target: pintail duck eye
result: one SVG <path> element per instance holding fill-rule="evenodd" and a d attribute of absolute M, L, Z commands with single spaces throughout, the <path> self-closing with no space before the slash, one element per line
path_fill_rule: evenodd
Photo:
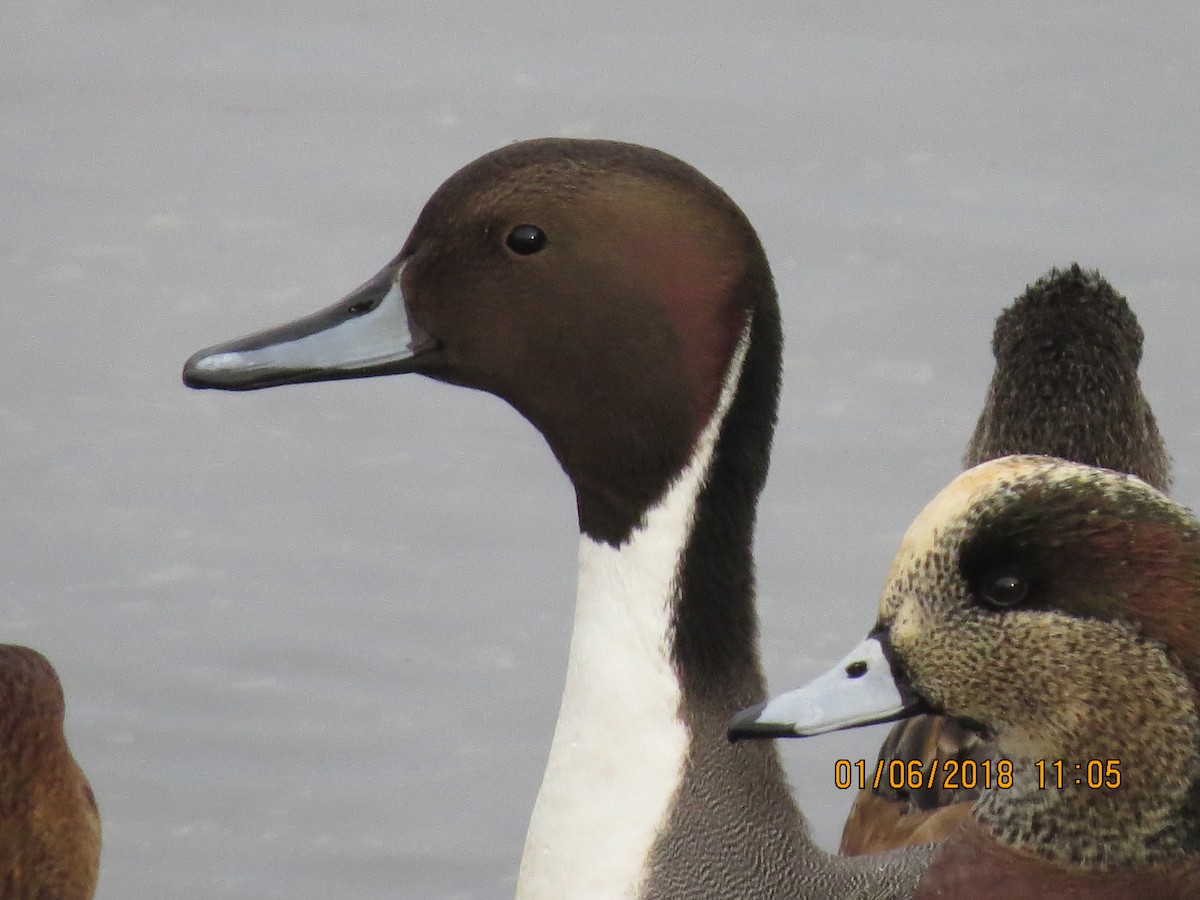
<path fill-rule="evenodd" d="M 510 250 L 519 255 L 531 255 L 538 252 L 545 246 L 547 238 L 544 232 L 538 226 L 531 224 L 522 224 L 513 228 L 506 239 L 506 244 Z"/>
<path fill-rule="evenodd" d="M 1011 573 L 1003 572 L 986 578 L 982 583 L 980 589 L 981 598 L 987 605 L 997 609 L 1004 609 L 1011 608 L 1021 603 L 1027 596 L 1029 592 L 1029 584 L 1027 580 Z"/>

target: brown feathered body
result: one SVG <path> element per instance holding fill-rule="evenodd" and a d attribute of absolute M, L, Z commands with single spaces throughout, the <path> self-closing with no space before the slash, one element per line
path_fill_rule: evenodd
<path fill-rule="evenodd" d="M 64 732 L 64 698 L 60 682 L 49 662 L 38 652 L 15 645 L 0 645 L 0 896 L 5 900 L 89 900 L 95 894 L 101 842 L 100 822 L 95 799 L 88 780 L 70 752 Z"/>

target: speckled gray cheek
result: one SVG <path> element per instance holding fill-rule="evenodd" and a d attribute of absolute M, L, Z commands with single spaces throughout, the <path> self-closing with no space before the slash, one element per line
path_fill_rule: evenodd
<path fill-rule="evenodd" d="M 912 560 L 902 572 L 896 573 L 885 587 L 880 604 L 880 622 L 885 625 L 894 620 L 905 603 L 914 603 L 925 617 L 932 617 L 947 606 L 948 601 L 956 605 L 967 589 L 958 571 L 957 557 L 962 538 L 960 528 L 939 534 L 936 547 Z"/>
<path fill-rule="evenodd" d="M 1047 749 L 1011 743 L 1011 734 L 1000 734 L 1004 754 L 1018 765 L 1013 789 L 986 793 L 975 811 L 978 819 L 1007 844 L 1028 849 L 1070 865 L 1102 868 L 1117 865 L 1155 865 L 1195 853 L 1197 828 L 1194 811 L 1188 811 L 1188 794 L 1196 780 L 1200 759 L 1195 699 L 1185 677 L 1154 644 L 1141 640 L 1135 628 L 1118 623 L 1097 623 L 1063 617 L 1056 638 L 1072 661 L 1073 683 L 1066 684 L 1056 666 L 1040 667 L 1041 686 L 1027 684 L 1025 694 L 1007 697 L 1014 714 L 1027 729 L 1055 739 L 1051 756 L 1069 762 L 1062 789 L 1046 790 L 1034 762 Z M 1087 787 L 1087 760 L 1118 760 L 1122 776 L 1120 792 Z M 1027 629 L 1007 643 L 1020 655 L 1022 640 L 1034 646 L 1046 643 L 1035 631 Z M 1053 721 L 1034 722 L 1029 718 L 1045 708 L 1051 697 Z M 1075 761 L 1080 761 L 1079 781 L 1071 770 Z"/>

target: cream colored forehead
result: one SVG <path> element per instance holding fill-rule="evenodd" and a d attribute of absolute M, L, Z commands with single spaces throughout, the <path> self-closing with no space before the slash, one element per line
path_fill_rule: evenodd
<path fill-rule="evenodd" d="M 1036 477 L 1044 481 L 1067 480 L 1096 472 L 1088 467 L 1046 457 L 1030 456 L 1008 456 L 978 465 L 960 474 L 928 503 L 908 528 L 889 572 L 888 581 L 908 570 L 934 550 L 942 533 L 965 519 L 970 511 L 991 497 L 1012 489 L 1015 484 Z"/>

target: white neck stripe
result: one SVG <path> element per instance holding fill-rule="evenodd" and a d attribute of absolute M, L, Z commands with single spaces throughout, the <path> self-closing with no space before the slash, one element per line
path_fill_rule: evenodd
<path fill-rule="evenodd" d="M 664 825 L 672 799 L 681 781 L 689 737 L 680 713 L 680 683 L 671 661 L 672 617 L 678 594 L 678 574 L 690 535 L 698 496 L 706 479 L 721 426 L 737 388 L 749 340 L 749 321 L 737 344 L 716 407 L 698 439 L 690 461 L 627 541 L 618 548 L 581 535 L 577 603 L 564 693 L 546 771 L 530 823 L 517 889 L 520 900 L 610 900 L 636 897 L 646 874 L 647 857 Z"/>

